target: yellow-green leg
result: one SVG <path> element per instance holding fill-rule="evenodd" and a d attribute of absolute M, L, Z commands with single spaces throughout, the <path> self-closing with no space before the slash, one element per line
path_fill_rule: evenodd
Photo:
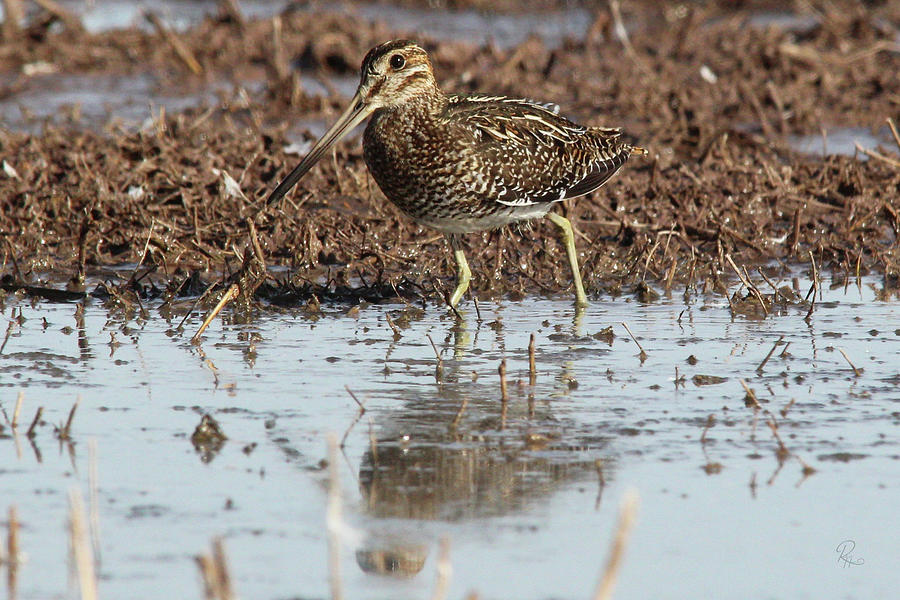
<path fill-rule="evenodd" d="M 458 266 L 457 277 L 457 285 L 450 299 L 450 305 L 455 308 L 463 295 L 468 289 L 471 278 L 471 271 L 461 247 L 454 237 L 448 235 L 448 240 L 454 253 L 454 257 Z"/>
<path fill-rule="evenodd" d="M 562 239 L 565 245 L 568 258 L 573 275 L 573 281 L 575 286 L 576 296 L 576 306 L 584 307 L 588 305 L 581 278 L 577 257 L 572 226 L 567 218 L 551 212 L 546 215 L 552 222 L 560 228 Z"/>

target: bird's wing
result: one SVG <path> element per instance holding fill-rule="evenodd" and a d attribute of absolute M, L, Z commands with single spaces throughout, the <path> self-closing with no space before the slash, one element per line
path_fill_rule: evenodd
<path fill-rule="evenodd" d="M 604 184 L 628 158 L 631 147 L 619 140 L 619 129 L 586 128 L 556 114 L 558 107 L 538 103 L 530 100 L 493 96 L 451 96 L 444 118 L 447 125 L 466 137 L 477 168 L 482 169 L 484 178 L 490 181 L 495 201 L 510 206 L 524 206 L 557 201 L 586 194 Z"/>

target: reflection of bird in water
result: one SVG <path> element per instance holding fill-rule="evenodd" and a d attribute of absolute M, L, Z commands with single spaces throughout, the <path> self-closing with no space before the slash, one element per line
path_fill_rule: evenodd
<path fill-rule="evenodd" d="M 577 260 L 572 227 L 565 217 L 549 212 L 555 202 L 588 194 L 603 185 L 632 155 L 646 152 L 621 140 L 619 129 L 580 126 L 557 114 L 555 108 L 528 100 L 486 95 L 446 95 L 438 88 L 427 53 L 413 41 L 395 40 L 371 49 L 362 63 L 360 84 L 348 108 L 295 168 L 268 197 L 269 204 L 280 200 L 332 145 L 369 116 L 373 116 L 365 131 L 363 145 L 366 164 L 385 196 L 416 221 L 446 234 L 458 266 L 458 282 L 448 302 L 455 307 L 469 286 L 471 273 L 458 238 L 460 234 L 488 230 L 545 216 L 560 228 L 572 271 L 577 305 L 587 305 Z"/>
<path fill-rule="evenodd" d="M 381 538 L 377 548 L 363 548 L 357 549 L 356 554 L 357 563 L 364 572 L 403 578 L 414 576 L 421 571 L 425 564 L 428 553 L 428 546 L 411 544 L 407 541 L 399 539 L 387 541 Z"/>
<path fill-rule="evenodd" d="M 382 431 L 363 455 L 359 469 L 359 485 L 365 513 L 372 518 L 367 541 L 357 552 L 357 562 L 364 571 L 409 578 L 422 569 L 432 540 L 421 524 L 428 521 L 463 522 L 513 515 L 550 496 L 566 483 L 589 476 L 594 472 L 596 455 L 605 444 L 595 433 L 588 438 L 572 432 L 570 426 L 554 417 L 549 407 L 539 407 L 530 417 L 525 406 L 517 405 L 505 427 L 501 429 L 500 404 L 492 399 L 483 401 L 468 397 L 466 412 L 456 421 L 461 396 L 446 386 L 440 398 L 418 396 L 404 403 L 404 410 L 394 412 L 378 427 Z M 409 524 L 409 531 L 398 535 L 404 523 Z"/>

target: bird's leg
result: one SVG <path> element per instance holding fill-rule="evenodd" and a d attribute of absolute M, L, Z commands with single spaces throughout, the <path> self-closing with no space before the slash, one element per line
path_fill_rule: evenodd
<path fill-rule="evenodd" d="M 551 212 L 546 215 L 552 222 L 560 228 L 562 239 L 565 245 L 573 276 L 576 294 L 576 306 L 584 307 L 588 305 L 581 278 L 577 257 L 572 226 L 568 219 L 555 213 Z"/>
<path fill-rule="evenodd" d="M 448 235 L 447 239 L 453 251 L 458 268 L 457 275 L 457 285 L 450 299 L 450 303 L 451 307 L 455 307 L 468 289 L 471 278 L 471 272 L 461 246 L 457 238 L 452 235 Z"/>

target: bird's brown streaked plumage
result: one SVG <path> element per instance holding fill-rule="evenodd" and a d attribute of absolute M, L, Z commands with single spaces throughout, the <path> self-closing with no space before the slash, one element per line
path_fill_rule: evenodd
<path fill-rule="evenodd" d="M 364 158 L 370 172 L 386 197 L 417 222 L 447 234 L 458 265 L 458 284 L 449 302 L 455 306 L 469 285 L 470 272 L 456 235 L 485 230 L 547 215 L 562 231 L 573 275 L 578 305 L 587 304 L 578 268 L 571 226 L 565 218 L 549 212 L 554 202 L 587 194 L 603 185 L 632 154 L 645 152 L 621 140 L 619 129 L 581 126 L 559 115 L 555 106 L 524 99 L 483 95 L 446 95 L 438 88 L 428 56 L 420 46 L 407 40 L 394 40 L 371 49 L 362 62 L 360 84 L 349 108 L 268 198 L 268 205 L 280 199 L 313 165 L 331 145 L 371 115 L 363 140 Z"/>

